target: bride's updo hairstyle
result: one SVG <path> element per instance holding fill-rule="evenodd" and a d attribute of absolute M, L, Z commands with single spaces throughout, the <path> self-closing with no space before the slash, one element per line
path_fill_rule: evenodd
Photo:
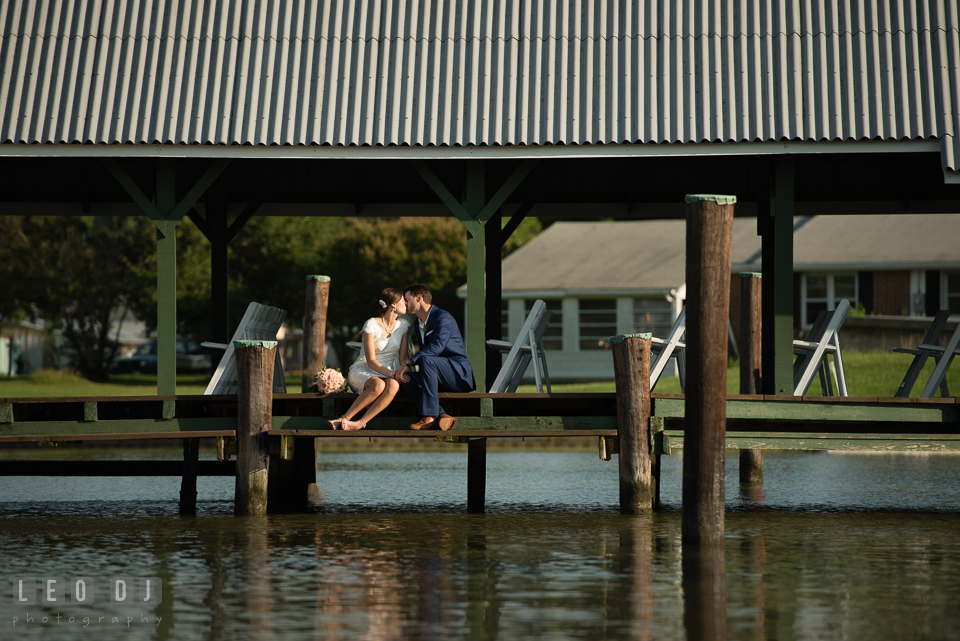
<path fill-rule="evenodd" d="M 379 293 L 375 308 L 375 315 L 382 316 L 390 306 L 399 301 L 404 296 L 400 290 L 393 288 L 386 288 Z"/>

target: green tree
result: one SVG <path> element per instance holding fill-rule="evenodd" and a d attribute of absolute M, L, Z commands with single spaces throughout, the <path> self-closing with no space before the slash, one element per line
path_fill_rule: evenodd
<path fill-rule="evenodd" d="M 6 300 L 4 313 L 20 313 L 34 320 L 43 318 L 48 327 L 60 328 L 73 367 L 90 380 L 105 380 L 117 352 L 116 338 L 110 336 L 112 312 L 119 311 L 121 320 L 126 317 L 133 293 L 144 288 L 142 263 L 151 253 L 151 233 L 153 226 L 146 218 L 77 216 L 73 217 L 3 217 L 0 271 Z"/>

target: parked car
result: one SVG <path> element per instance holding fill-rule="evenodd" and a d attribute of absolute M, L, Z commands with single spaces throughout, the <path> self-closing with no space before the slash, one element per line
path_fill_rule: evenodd
<path fill-rule="evenodd" d="M 191 372 L 206 371 L 211 368 L 212 362 L 210 355 L 200 346 L 199 342 L 189 339 L 176 339 L 176 371 L 187 373 Z M 120 358 L 115 360 L 111 369 L 111 373 L 157 373 L 157 341 L 153 340 L 141 346 L 131 357 Z"/>

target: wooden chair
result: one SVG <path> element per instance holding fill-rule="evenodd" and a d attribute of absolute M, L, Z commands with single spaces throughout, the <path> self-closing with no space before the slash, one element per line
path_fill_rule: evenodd
<path fill-rule="evenodd" d="M 654 389 L 670 358 L 675 358 L 677 370 L 680 381 L 681 389 L 685 389 L 685 345 L 683 341 L 685 332 L 685 318 L 686 308 L 683 307 L 680 312 L 666 339 L 652 337 L 651 342 L 650 391 Z"/>
<path fill-rule="evenodd" d="M 236 394 L 238 389 L 238 375 L 234 350 L 234 340 L 275 340 L 278 332 L 287 314 L 287 311 L 256 303 L 251 301 L 230 343 L 226 344 L 207 342 L 200 343 L 205 347 L 226 350 L 212 378 L 204 392 L 205 395 L 218 394 Z M 273 393 L 286 393 L 286 389 L 279 349 L 277 349 L 275 361 Z"/>
<path fill-rule="evenodd" d="M 802 396 L 806 394 L 815 376 L 819 373 L 822 386 L 827 395 L 833 395 L 830 375 L 827 370 L 827 355 L 833 356 L 839 396 L 848 396 L 843 369 L 838 333 L 850 310 L 850 302 L 846 299 L 842 299 L 834 311 L 821 312 L 816 319 L 806 340 L 794 340 L 793 347 L 797 358 L 794 363 L 794 396 Z"/>
<path fill-rule="evenodd" d="M 950 396 L 946 380 L 946 373 L 954 357 L 960 353 L 958 346 L 960 342 L 960 323 L 945 346 L 939 346 L 940 336 L 950 316 L 950 310 L 939 310 L 922 342 L 918 344 L 916 349 L 900 348 L 893 348 L 893 352 L 908 353 L 914 356 L 905 376 L 894 396 L 899 397 L 908 397 L 914 386 L 928 358 L 933 358 L 937 363 L 931 376 L 920 396 L 928 398 L 932 397 L 938 386 L 944 399 Z"/>
<path fill-rule="evenodd" d="M 548 310 L 544 301 L 536 300 L 515 341 L 486 340 L 486 344 L 507 355 L 499 372 L 490 390 L 490 393 L 515 392 L 528 366 L 532 363 L 537 392 L 543 392 L 544 383 L 548 393 L 551 391 L 546 359 L 542 344 L 543 337 L 553 313 Z"/>

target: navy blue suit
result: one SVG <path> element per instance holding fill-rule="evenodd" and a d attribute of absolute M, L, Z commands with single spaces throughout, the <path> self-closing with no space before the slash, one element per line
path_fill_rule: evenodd
<path fill-rule="evenodd" d="M 414 322 L 410 330 L 414 344 L 420 346 L 420 350 L 409 358 L 419 371 L 408 371 L 410 381 L 401 384 L 401 389 L 415 402 L 420 417 L 436 417 L 445 412 L 439 404 L 438 392 L 466 392 L 475 389 L 474 377 L 457 323 L 450 313 L 433 305 L 430 310 L 424 330 L 424 337 L 421 343 L 418 323 Z"/>

